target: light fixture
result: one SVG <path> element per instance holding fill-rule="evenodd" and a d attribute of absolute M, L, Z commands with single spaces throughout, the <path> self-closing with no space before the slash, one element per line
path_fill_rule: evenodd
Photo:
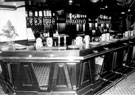
<path fill-rule="evenodd" d="M 93 3 L 96 3 L 100 0 L 89 0 Z"/>
<path fill-rule="evenodd" d="M 69 0 L 69 4 L 70 6 L 73 2 L 73 0 Z"/>
<path fill-rule="evenodd" d="M 0 10 L 16 10 L 17 8 L 16 7 L 16 3 L 14 2 L 10 3 L 12 2 L 6 2 L 5 0 L 1 0 L 3 1 L 0 1 Z"/>
<path fill-rule="evenodd" d="M 128 9 L 128 12 L 131 12 L 131 9 Z"/>
<path fill-rule="evenodd" d="M 17 9 L 16 6 L 12 5 L 0 5 L 0 10 L 11 10 L 12 11 Z"/>
<path fill-rule="evenodd" d="M 5 10 L 14 11 L 18 9 L 19 8 L 25 7 L 25 4 L 20 5 L 18 6 L 16 2 L 0 2 L 0 10 Z"/>

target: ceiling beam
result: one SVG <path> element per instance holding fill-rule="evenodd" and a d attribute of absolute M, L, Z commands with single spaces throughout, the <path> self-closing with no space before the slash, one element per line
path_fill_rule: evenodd
<path fill-rule="evenodd" d="M 131 0 L 131 2 L 129 6 L 130 9 L 134 4 L 135 2 L 135 0 Z"/>

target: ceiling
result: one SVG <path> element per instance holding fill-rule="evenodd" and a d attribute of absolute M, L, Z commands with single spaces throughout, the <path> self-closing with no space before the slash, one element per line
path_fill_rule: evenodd
<path fill-rule="evenodd" d="M 103 10 L 101 11 L 109 15 L 111 15 L 116 13 L 120 13 L 121 11 L 125 11 L 125 12 L 129 10 L 130 8 L 130 10 L 135 12 L 135 0 L 71 0 L 73 1 L 72 8 L 70 5 L 70 9 L 68 5 L 69 4 L 69 0 L 0 0 L 0 5 L 7 5 L 6 1 L 7 2 L 20 1 L 25 1 L 40 2 L 47 3 L 51 8 L 56 10 L 58 9 L 69 8 L 68 10 L 68 11 L 72 10 L 70 11 L 75 11 L 77 10 L 78 12 L 78 8 L 80 11 L 80 8 L 82 12 L 82 9 L 85 13 L 85 11 L 91 13 L 100 13 L 102 8 Z"/>

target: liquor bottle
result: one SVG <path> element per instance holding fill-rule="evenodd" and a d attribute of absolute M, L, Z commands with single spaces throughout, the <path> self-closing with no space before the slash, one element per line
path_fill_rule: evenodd
<path fill-rule="evenodd" d="M 106 36 L 106 41 L 109 41 L 110 39 L 110 31 L 109 33 L 110 28 L 108 23 L 106 23 L 106 27 L 107 31 Z"/>
<path fill-rule="evenodd" d="M 85 33 L 86 29 L 86 15 L 84 15 L 83 18 L 82 22 L 83 24 L 83 30 Z"/>
<path fill-rule="evenodd" d="M 36 9 L 35 11 L 34 14 L 35 12 L 34 17 L 34 26 L 37 27 L 38 25 L 38 11 Z"/>
<path fill-rule="evenodd" d="M 43 10 L 43 22 L 44 30 L 46 30 L 46 23 L 47 25 L 46 18 L 46 10 Z"/>
<path fill-rule="evenodd" d="M 38 22 L 39 30 L 42 31 L 44 27 L 43 24 L 43 11 L 41 10 L 39 10 Z"/>
<path fill-rule="evenodd" d="M 74 21 L 73 14 L 71 13 L 67 13 L 66 18 L 66 31 L 68 35 L 69 35 L 71 39 L 75 39 L 76 35 L 76 31 L 80 30 L 79 29 L 79 25 L 75 24 Z"/>
<path fill-rule="evenodd" d="M 81 31 L 81 26 L 79 22 L 80 18 L 80 14 L 77 14 L 78 17 L 77 18 L 76 20 L 75 18 L 76 22 L 76 30 L 79 34 L 79 31 Z"/>
<path fill-rule="evenodd" d="M 110 37 L 109 28 L 109 24 L 107 23 L 105 23 L 103 27 L 103 32 L 101 38 L 102 41 L 109 41 Z"/>
<path fill-rule="evenodd" d="M 36 38 L 40 36 L 39 30 L 38 27 L 39 29 L 38 24 L 38 11 L 36 10 L 35 9 L 33 18 L 34 22 L 33 29 L 35 33 Z"/>
<path fill-rule="evenodd" d="M 29 24 L 31 27 L 33 26 L 34 22 L 33 15 L 34 17 L 33 12 L 31 9 L 30 11 L 28 11 Z"/>
<path fill-rule="evenodd" d="M 100 41 L 100 37 L 101 33 L 99 29 L 98 23 L 96 22 L 95 21 L 94 26 L 92 30 L 92 37 L 93 41 L 99 42 Z"/>
<path fill-rule="evenodd" d="M 29 28 L 30 28 L 29 17 L 28 13 L 29 15 L 28 9 L 25 14 L 26 16 L 26 27 Z"/>
<path fill-rule="evenodd" d="M 43 13 L 44 17 L 43 15 L 43 21 L 44 29 L 45 31 L 49 31 L 50 26 L 49 21 L 48 10 L 44 10 Z"/>
<path fill-rule="evenodd" d="M 26 18 L 26 27 L 29 28 L 30 28 L 30 22 L 29 15 L 29 11 L 30 11 L 28 7 L 29 6 L 31 5 L 31 2 L 26 2 L 26 10 L 25 14 Z"/>
<path fill-rule="evenodd" d="M 91 38 L 92 34 L 92 22 L 89 22 L 88 25 L 88 29 L 87 36 L 88 34 Z"/>

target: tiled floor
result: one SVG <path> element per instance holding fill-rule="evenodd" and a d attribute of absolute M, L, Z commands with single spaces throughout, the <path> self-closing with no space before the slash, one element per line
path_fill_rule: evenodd
<path fill-rule="evenodd" d="M 128 79 L 125 79 L 120 82 L 115 86 L 111 88 L 101 95 L 135 95 L 135 72 L 133 73 L 126 78 Z M 0 95 L 6 95 L 8 94 L 4 94 L 4 93 L 1 88 L 0 86 Z"/>
<path fill-rule="evenodd" d="M 9 94 L 5 94 L 3 91 L 1 85 L 0 88 L 0 95 L 7 95 Z"/>
<path fill-rule="evenodd" d="M 133 73 L 126 78 L 128 79 L 125 79 L 120 82 L 115 86 L 111 88 L 101 95 L 135 95 L 135 72 Z"/>

